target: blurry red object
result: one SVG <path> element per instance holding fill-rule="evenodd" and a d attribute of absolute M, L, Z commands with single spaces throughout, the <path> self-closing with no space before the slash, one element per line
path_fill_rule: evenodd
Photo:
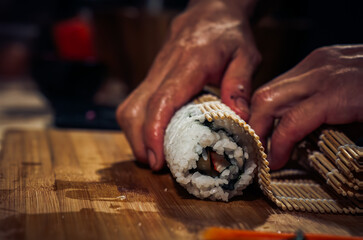
<path fill-rule="evenodd" d="M 63 21 L 58 23 L 54 26 L 53 31 L 55 42 L 58 52 L 59 57 L 64 60 L 83 61 L 94 61 L 96 58 L 93 41 L 92 29 L 89 23 L 81 18 L 76 17 L 71 19 Z"/>
<path fill-rule="evenodd" d="M 263 232 L 244 230 L 228 229 L 213 227 L 207 229 L 203 234 L 203 239 L 208 240 L 267 240 L 279 240 L 302 239 L 293 233 L 283 233 Z M 308 240 L 362 240 L 362 237 L 342 236 L 306 233 L 303 235 L 303 239 Z"/>

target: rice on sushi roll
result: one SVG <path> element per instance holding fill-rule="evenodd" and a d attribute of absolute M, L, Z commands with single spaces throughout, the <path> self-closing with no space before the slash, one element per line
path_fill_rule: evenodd
<path fill-rule="evenodd" d="M 184 187 L 191 194 L 202 199 L 208 198 L 212 200 L 218 200 L 227 201 L 234 196 L 238 195 L 242 195 L 242 190 L 251 184 L 256 173 L 257 167 L 259 161 L 265 161 L 266 155 L 263 151 L 263 147 L 258 137 L 250 127 L 237 115 L 217 98 L 211 95 L 205 95 L 191 103 L 188 104 L 177 111 L 171 120 L 166 130 L 164 141 L 164 151 L 167 164 L 172 174 L 178 183 Z"/>

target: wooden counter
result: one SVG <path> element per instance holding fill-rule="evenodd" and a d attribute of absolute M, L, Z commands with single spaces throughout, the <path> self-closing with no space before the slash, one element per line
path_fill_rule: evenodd
<path fill-rule="evenodd" d="M 195 239 L 207 228 L 213 226 L 273 232 L 294 232 L 299 229 L 305 232 L 344 235 L 363 235 L 363 216 L 285 212 L 281 211 L 264 197 L 256 186 L 250 186 L 242 197 L 235 198 L 229 203 L 198 200 L 189 194 L 175 182 L 167 171 L 156 174 L 136 163 L 129 146 L 123 134 L 118 132 L 103 132 L 52 130 L 27 131 L 13 130 L 6 133 L 0 160 L 0 239 L 147 239 Z"/>

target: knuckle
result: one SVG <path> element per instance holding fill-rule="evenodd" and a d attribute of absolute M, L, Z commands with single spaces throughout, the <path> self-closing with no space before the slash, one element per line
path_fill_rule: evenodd
<path fill-rule="evenodd" d="M 116 112 L 116 118 L 119 123 L 120 125 L 121 123 L 121 119 L 124 117 L 122 117 L 124 113 L 124 108 L 123 104 L 121 104 L 117 107 Z"/>
<path fill-rule="evenodd" d="M 333 53 L 331 52 L 336 51 L 330 47 L 327 46 L 321 47 L 314 50 L 312 52 L 309 56 L 309 57 L 313 57 L 320 61 L 323 60 L 325 60 Z"/>
<path fill-rule="evenodd" d="M 150 98 L 148 102 L 148 105 L 150 109 L 157 108 L 159 107 L 160 103 L 165 96 L 166 96 L 166 92 L 160 89 L 154 93 Z M 170 89 L 174 86 L 170 86 L 170 83 L 166 82 L 168 83 L 164 83 L 164 87 L 168 89 Z"/>
<path fill-rule="evenodd" d="M 135 112 L 133 108 L 128 105 L 127 103 L 124 103 L 118 106 L 116 113 L 116 117 L 118 122 L 121 127 L 125 127 L 132 123 L 137 116 L 135 116 Z"/>
<path fill-rule="evenodd" d="M 301 120 L 301 116 L 307 115 L 301 107 L 296 106 L 293 111 L 289 111 L 284 115 L 279 124 L 277 130 L 277 137 L 281 138 L 282 139 L 300 139 L 302 131 L 301 133 L 300 129 L 299 124 Z"/>
<path fill-rule="evenodd" d="M 335 46 L 325 46 L 316 49 L 312 51 L 310 55 L 307 57 L 312 57 L 314 58 L 321 63 L 322 62 L 326 62 L 333 58 L 334 58 L 340 55 L 340 53 L 339 49 Z"/>
<path fill-rule="evenodd" d="M 322 46 L 324 47 L 320 47 L 314 50 L 313 53 L 318 54 L 325 54 L 331 50 L 333 48 L 329 46 Z"/>
<path fill-rule="evenodd" d="M 265 86 L 257 90 L 256 91 L 253 96 L 251 101 L 252 105 L 258 106 L 267 104 L 267 103 L 271 102 L 271 101 L 273 97 L 273 93 L 270 87 Z"/>
<path fill-rule="evenodd" d="M 283 116 L 283 119 L 281 123 L 281 127 L 278 129 L 281 129 L 280 135 L 289 135 L 294 133 L 290 133 L 297 125 L 298 120 L 297 116 L 298 115 L 294 112 L 289 111 L 289 112 L 284 115 L 286 116 Z"/>
<path fill-rule="evenodd" d="M 280 126 L 275 129 L 273 133 L 272 139 L 275 143 L 277 145 L 286 144 L 288 139 L 291 139 L 292 136 L 295 136 L 290 133 L 288 127 L 287 129 L 285 125 L 284 126 Z"/>
<path fill-rule="evenodd" d="M 320 48 L 314 49 L 308 56 L 307 58 L 319 58 L 323 55 L 325 54 L 325 51 L 324 47 L 322 47 Z"/>
<path fill-rule="evenodd" d="M 329 48 L 328 46 L 323 46 L 321 47 L 320 47 L 314 50 L 313 52 L 315 52 L 321 54 L 325 53 Z"/>

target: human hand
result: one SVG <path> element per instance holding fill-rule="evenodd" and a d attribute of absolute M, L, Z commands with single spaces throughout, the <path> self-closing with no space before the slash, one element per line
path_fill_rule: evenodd
<path fill-rule="evenodd" d="M 266 144 L 266 139 L 272 132 L 269 159 L 271 169 L 278 169 L 285 165 L 289 158 L 293 147 L 300 140 L 323 124 L 343 124 L 358 121 L 363 121 L 363 45 L 339 45 L 320 48 L 314 51 L 295 67 L 258 89 L 252 96 L 250 125 Z M 279 120 L 277 127 L 273 129 L 274 118 Z"/>
<path fill-rule="evenodd" d="M 260 56 L 254 44 L 248 21 L 247 14 L 254 0 L 250 1 L 234 1 L 192 1 L 187 10 L 173 21 L 169 38 L 155 60 L 146 78 L 142 83 L 119 107 L 117 111 L 117 119 L 128 139 L 134 154 L 138 160 L 144 163 L 148 163 L 153 170 L 160 170 L 164 164 L 163 142 L 165 130 L 174 112 L 202 90 L 203 86 L 207 84 L 214 85 L 221 85 L 221 93 L 222 101 L 228 105 L 247 121 L 249 115 L 250 79 L 253 72 L 260 60 Z"/>

